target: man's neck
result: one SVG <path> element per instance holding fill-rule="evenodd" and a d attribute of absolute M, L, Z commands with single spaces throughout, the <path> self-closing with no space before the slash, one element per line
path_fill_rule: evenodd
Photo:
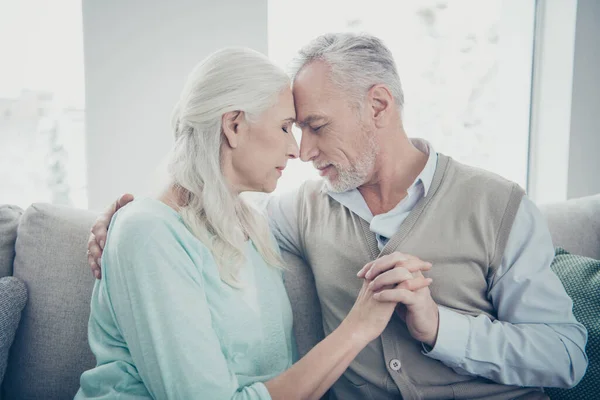
<path fill-rule="evenodd" d="M 404 135 L 391 145 L 381 146 L 377 159 L 373 179 L 358 188 L 372 214 L 377 215 L 387 213 L 398 205 L 406 196 L 408 190 L 427 164 L 428 156 L 419 150 Z"/>

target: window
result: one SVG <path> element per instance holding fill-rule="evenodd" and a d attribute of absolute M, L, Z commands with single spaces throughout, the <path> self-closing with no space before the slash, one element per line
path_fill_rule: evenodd
<path fill-rule="evenodd" d="M 437 151 L 451 156 L 459 161 L 495 172 L 526 187 L 528 158 L 530 101 L 535 9 L 535 0 L 439 0 L 405 1 L 383 0 L 306 0 L 301 3 L 290 0 L 269 0 L 269 57 L 284 68 L 292 58 L 296 51 L 313 38 L 323 33 L 344 31 L 367 32 L 383 39 L 394 55 L 405 93 L 404 124 L 409 137 L 421 137 L 429 141 Z M 297 186 L 306 179 L 318 176 L 311 166 L 294 159 L 280 181 L 277 191 L 284 191 Z"/>
<path fill-rule="evenodd" d="M 42 0 L 0 2 L 0 47 L 3 53 L 0 71 L 0 204 L 15 204 L 23 208 L 34 202 L 45 202 L 87 208 L 85 152 L 83 50 L 81 2 L 76 0 L 60 0 L 49 2 Z"/>

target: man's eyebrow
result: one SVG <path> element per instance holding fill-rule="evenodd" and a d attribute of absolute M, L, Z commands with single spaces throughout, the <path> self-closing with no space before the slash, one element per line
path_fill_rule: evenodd
<path fill-rule="evenodd" d="M 313 116 L 309 116 L 302 121 L 296 121 L 296 124 L 301 127 L 307 126 L 308 125 L 314 122 L 319 121 L 325 119 L 325 117 L 323 116 L 311 115 Z"/>
<path fill-rule="evenodd" d="M 296 119 L 294 117 L 290 117 L 285 119 L 282 121 L 285 123 L 292 123 L 296 122 Z"/>

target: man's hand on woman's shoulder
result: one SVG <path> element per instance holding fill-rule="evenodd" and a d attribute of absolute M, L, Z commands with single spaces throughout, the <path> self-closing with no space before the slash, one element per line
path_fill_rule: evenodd
<path fill-rule="evenodd" d="M 101 279 L 101 258 L 107 236 L 108 228 L 113 215 L 122 207 L 134 200 L 134 196 L 130 194 L 124 194 L 108 207 L 105 212 L 101 213 L 98 217 L 91 229 L 91 233 L 88 240 L 88 248 L 87 252 L 88 262 L 96 279 Z"/>

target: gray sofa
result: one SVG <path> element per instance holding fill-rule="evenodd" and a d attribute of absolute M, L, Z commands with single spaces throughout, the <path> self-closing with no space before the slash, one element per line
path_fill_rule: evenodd
<path fill-rule="evenodd" d="M 1 389 L 3 400 L 52 399 L 71 399 L 79 387 L 79 375 L 96 364 L 87 342 L 87 326 L 90 298 L 94 280 L 86 261 L 86 243 L 89 229 L 96 216 L 94 212 L 35 203 L 25 211 L 13 206 L 0 206 L 0 276 L 14 275 L 26 283 L 29 293 L 29 299 L 23 314 L 15 340 L 11 348 L 7 370 Z M 543 207 L 556 245 L 574 253 L 600 259 L 600 195 L 589 197 Z M 310 272 L 300 260 L 289 255 L 285 256 L 287 263 L 295 265 L 286 276 L 286 284 L 293 306 L 296 334 L 300 352 L 305 353 L 322 334 L 319 308 Z"/>

